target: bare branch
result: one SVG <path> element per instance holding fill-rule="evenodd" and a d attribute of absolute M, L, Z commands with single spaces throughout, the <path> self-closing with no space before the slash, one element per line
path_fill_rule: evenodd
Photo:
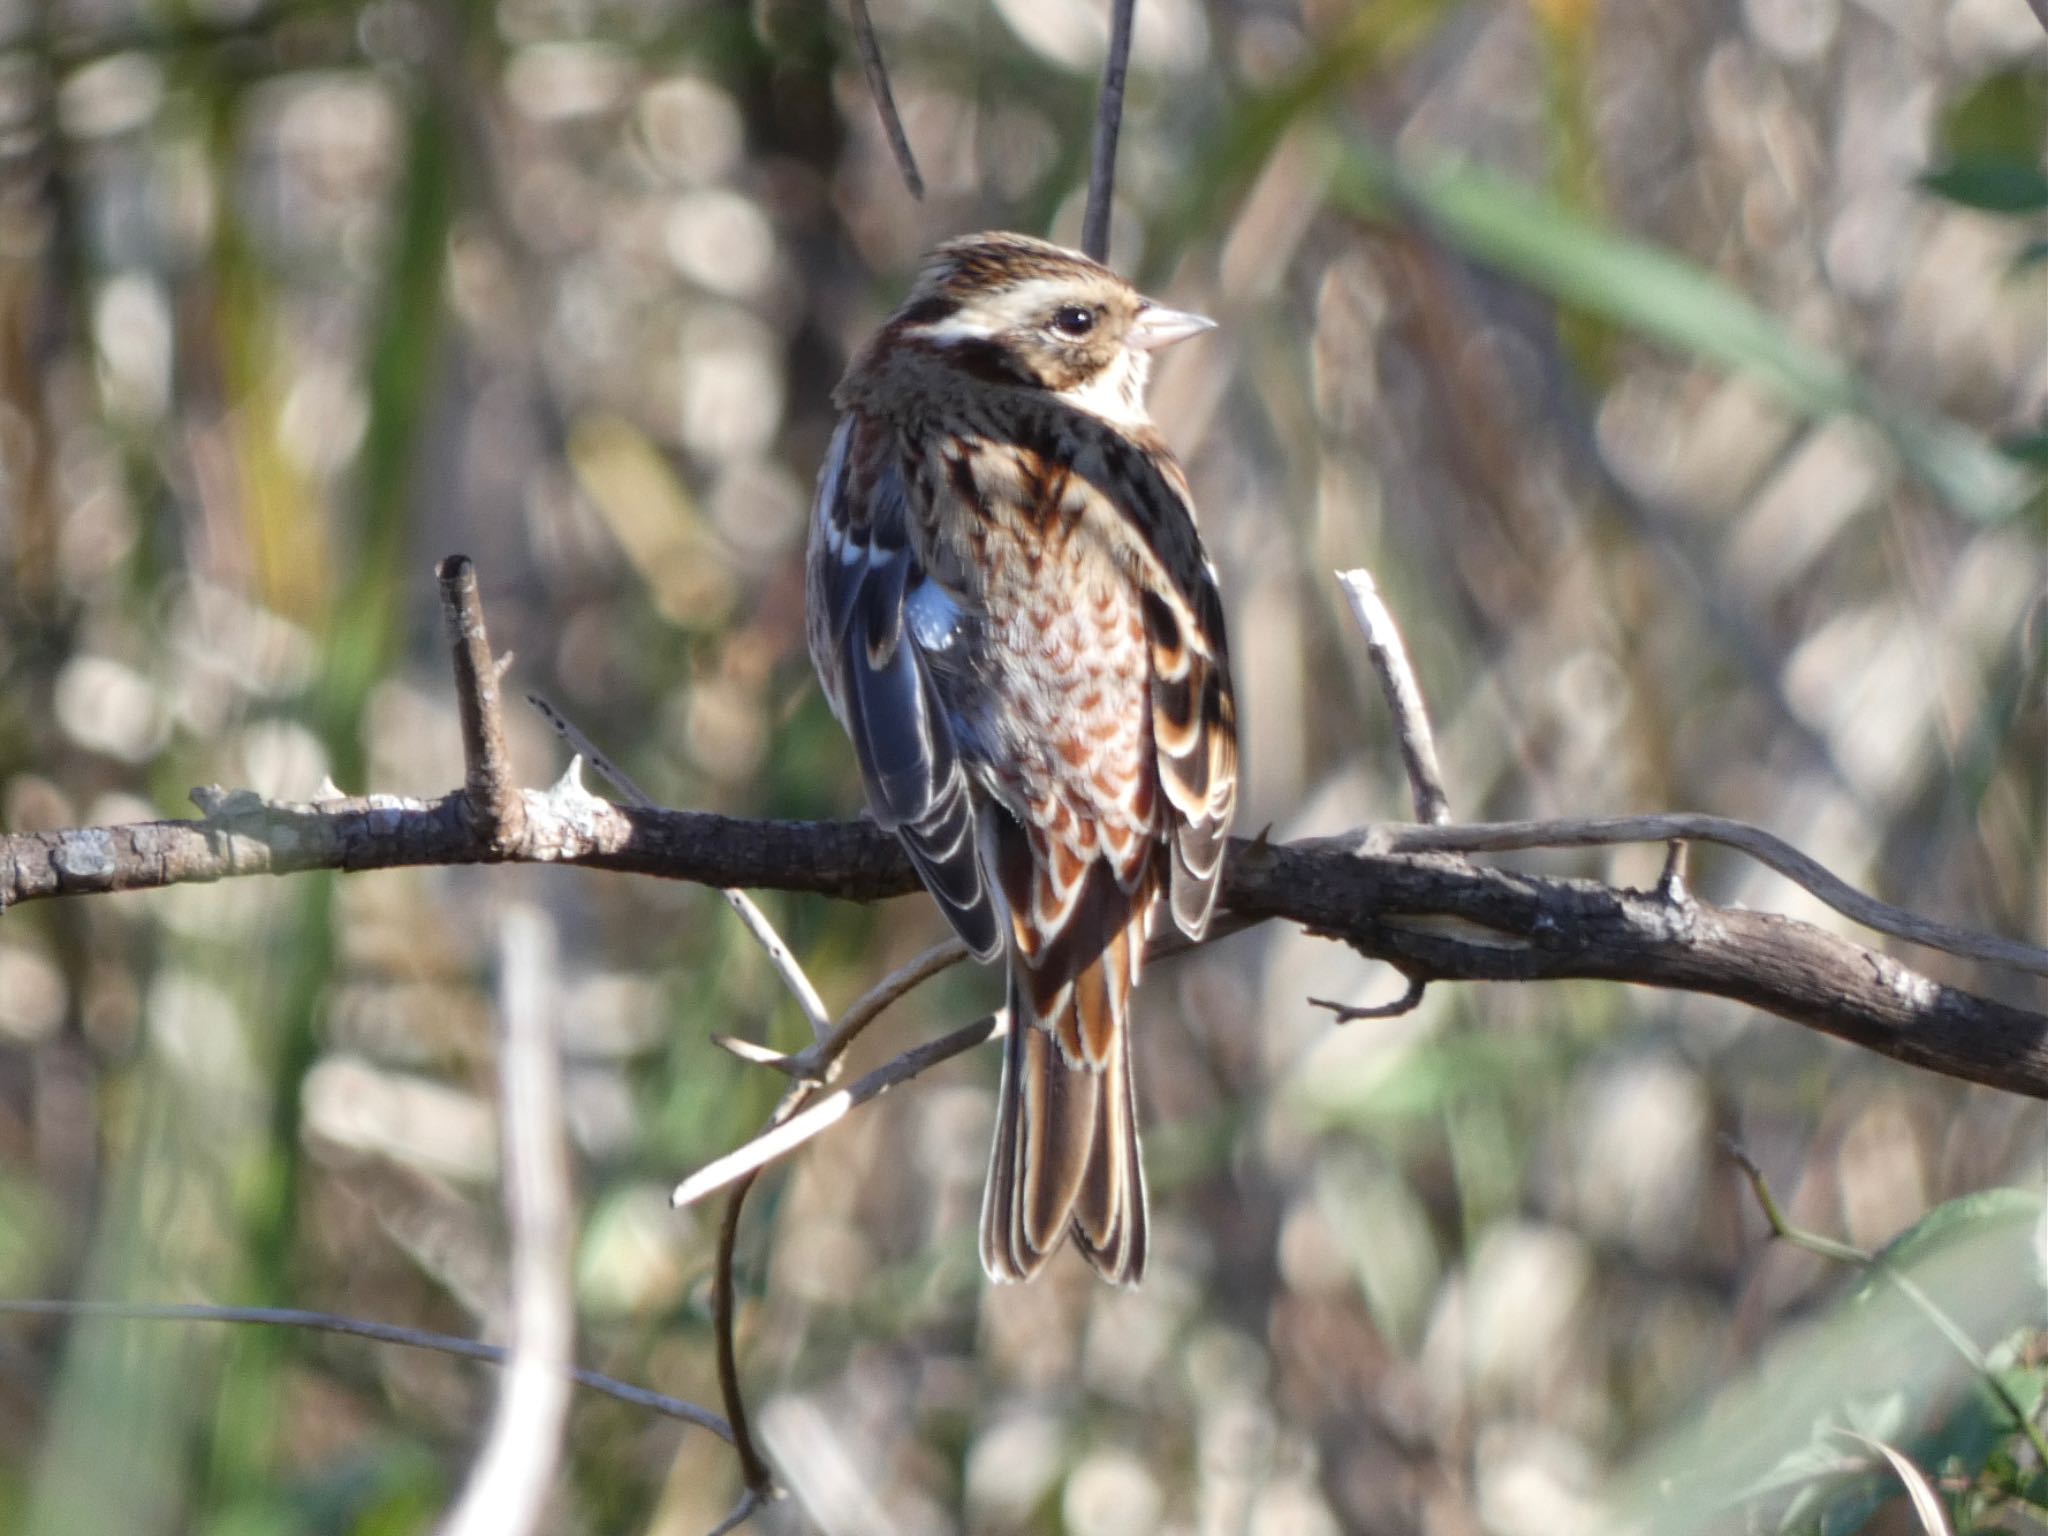
<path fill-rule="evenodd" d="M 1117 150 L 1127 78 L 1135 0 L 1112 0 L 1110 39 L 1099 97 L 1082 239 L 1083 252 L 1100 263 L 1108 260 Z"/>
<path fill-rule="evenodd" d="M 1378 676 L 1392 716 L 1419 822 L 1441 826 L 1452 821 L 1427 712 L 1397 624 L 1384 602 L 1369 571 L 1361 567 L 1335 573 L 1365 640 L 1368 656 Z"/>
<path fill-rule="evenodd" d="M 2048 1097 L 2048 1016 L 1936 981 L 1890 957 L 1796 920 L 1693 902 L 1677 908 L 1651 893 L 1476 867 L 1442 852 L 1383 852 L 1412 843 L 1518 847 L 1681 837 L 1783 847 L 1756 829 L 1707 817 L 1645 817 L 1606 822 L 1384 828 L 1284 845 L 1234 840 L 1226 868 L 1225 917 L 1241 925 L 1277 919 L 1299 923 L 1429 981 L 1600 978 L 1727 996 L 1921 1067 L 2033 1096 Z M 277 804 L 247 792 L 202 794 L 207 818 L 0 837 L 0 898 L 13 902 L 262 874 L 502 862 L 575 864 L 706 884 L 801 891 L 867 901 L 918 890 L 916 876 L 893 836 L 872 824 L 753 821 L 700 812 L 630 810 L 595 799 L 568 775 L 548 792 L 522 791 L 528 826 L 521 846 L 500 852 L 484 845 L 463 813 L 460 793 L 432 803 L 381 796 L 315 805 Z M 1457 917 L 1497 934 L 1487 943 L 1414 923 L 1416 916 Z M 1971 948 L 2026 957 L 2022 970 L 2039 968 L 2032 947 L 1979 935 Z"/>
<path fill-rule="evenodd" d="M 658 803 L 648 795 L 571 720 L 542 695 L 529 691 L 525 696 L 527 702 L 549 725 L 575 756 L 580 757 L 599 778 L 610 784 L 625 803 L 640 807 L 653 807 Z"/>
<path fill-rule="evenodd" d="M 829 1083 L 851 1042 L 886 1010 L 918 986 L 969 957 L 969 950 L 959 938 L 949 938 L 930 948 L 889 974 L 854 1002 L 825 1035 L 803 1052 L 788 1059 L 787 1068 L 794 1076 Z"/>
<path fill-rule="evenodd" d="M 1426 981 L 1589 978 L 1624 981 L 1728 997 L 1914 1065 L 2033 1097 L 2048 1097 L 2048 1016 L 1929 978 L 1894 958 L 1795 919 L 1694 901 L 1675 906 L 1650 893 L 1478 867 L 1444 854 L 1374 855 L 1331 861 L 1329 852 L 1358 850 L 1359 842 L 1341 837 L 1265 847 L 1234 845 L 1224 899 L 1239 915 L 1293 920 Z M 1466 829 L 1413 829 L 1426 838 Z M 1450 927 L 1428 921 L 1434 917 L 1460 920 Z"/>
<path fill-rule="evenodd" d="M 857 48 L 889 147 L 911 195 L 921 201 L 925 192 L 925 186 L 898 109 L 866 0 L 848 0 Z"/>
<path fill-rule="evenodd" d="M 1655 887 L 1658 898 L 1672 905 L 1680 905 L 1691 899 L 1686 883 L 1689 844 L 1680 840 L 1673 840 L 1666 844 L 1666 856 Z"/>
<path fill-rule="evenodd" d="M 830 1017 L 816 988 L 764 912 L 745 891 L 730 886 L 721 893 L 769 959 L 771 965 L 795 999 L 813 1031 L 814 1041 L 821 1041 L 831 1029 Z M 543 716 L 560 737 L 621 795 L 626 802 L 641 809 L 653 809 L 656 803 L 576 726 L 574 722 L 539 695 L 528 693 L 528 702 Z"/>
<path fill-rule="evenodd" d="M 1369 832 L 1366 846 L 1374 850 L 1470 852 L 1654 842 L 1708 841 L 1743 851 L 1862 926 L 1933 949 L 2048 976 L 2048 949 L 1933 921 L 1865 895 L 1786 842 L 1761 829 L 1721 817 L 1691 813 L 1667 813 L 1642 816 L 1421 827 L 1379 826 Z M 1668 861 L 1661 891 L 1675 868 Z"/>
<path fill-rule="evenodd" d="M 823 1041 L 831 1032 L 831 1018 L 816 988 L 766 915 L 745 891 L 728 886 L 722 893 L 743 924 L 761 947 L 778 975 L 797 1002 L 813 1032 L 814 1040 Z"/>
<path fill-rule="evenodd" d="M 522 905 L 507 912 L 501 925 L 498 1066 L 502 1176 L 511 1242 L 512 1341 L 510 1356 L 488 1435 L 456 1506 L 441 1528 L 445 1536 L 525 1536 L 538 1529 L 560 1454 L 568 1399 L 566 1372 L 572 1352 L 572 1313 L 569 1266 L 573 1225 L 557 1039 L 553 934 L 539 911 Z"/>
<path fill-rule="evenodd" d="M 1601 978 L 1729 997 L 1931 1071 L 2048 1098 L 2048 1014 L 1937 981 L 1888 956 L 1795 920 L 1679 899 L 1674 886 L 1648 893 L 1476 867 L 1443 851 L 1632 841 L 1715 840 L 1747 850 L 1853 916 L 1885 931 L 2035 974 L 2048 973 L 2048 952 L 2016 941 L 1955 931 L 1866 898 L 1768 833 L 1711 816 L 1659 816 L 1497 826 L 1387 828 L 1281 846 L 1235 840 L 1225 868 L 1225 907 L 1211 938 L 1264 920 L 1290 920 L 1396 966 L 1413 981 Z M 570 863 L 731 888 L 778 888 L 868 901 L 917 889 L 916 875 L 893 837 L 870 823 L 783 823 L 615 806 L 588 794 L 574 765 L 546 792 L 519 790 L 520 814 L 503 818 L 496 838 L 482 836 L 466 791 L 429 802 L 385 796 L 290 805 L 213 787 L 193 792 L 204 818 L 0 836 L 0 906 L 48 897 L 155 888 L 243 875 L 481 863 Z"/>
<path fill-rule="evenodd" d="M 1332 1000 L 1311 997 L 1307 1000 L 1313 1006 L 1330 1011 L 1338 1024 L 1398 1017 L 1413 1011 L 1420 1006 L 1426 992 L 1426 982 L 1410 977 L 1402 994 L 1392 1001 L 1382 1004 L 1363 1006 L 1346 1005 Z"/>
<path fill-rule="evenodd" d="M 749 1487 L 743 1489 L 742 1494 L 732 1510 L 719 1523 L 708 1532 L 706 1536 L 727 1536 L 772 1501 L 773 1496 Z"/>
<path fill-rule="evenodd" d="M 0 1299 L 0 1316 L 37 1316 L 195 1322 L 299 1328 L 436 1352 L 495 1365 L 505 1365 L 508 1351 L 503 1347 L 455 1336 L 304 1309 L 57 1299 Z M 733 1433 L 724 1419 L 706 1408 L 581 1367 L 571 1367 L 566 1374 L 574 1382 L 628 1404 L 705 1429 L 730 1443 Z"/>
<path fill-rule="evenodd" d="M 705 1166 L 677 1186 L 671 1202 L 679 1208 L 694 1204 L 720 1190 L 752 1179 L 763 1168 L 830 1128 L 855 1108 L 943 1062 L 1002 1034 L 1006 1026 L 1004 1014 L 989 1015 L 944 1036 L 909 1049 L 845 1088 L 830 1092 L 776 1122 L 745 1145 Z"/>
<path fill-rule="evenodd" d="M 489 646 L 474 564 L 467 556 L 453 555 L 442 561 L 437 572 L 446 630 L 451 647 L 466 770 L 465 793 L 483 839 L 494 848 L 510 847 L 521 836 L 523 805 L 512 776 L 504 731 L 500 687 L 501 670 Z"/>
<path fill-rule="evenodd" d="M 745 1494 L 735 1511 L 715 1530 L 728 1531 L 744 1520 L 754 1507 L 778 1495 L 772 1474 L 753 1437 L 737 1363 L 737 1336 L 736 1253 L 738 1228 L 745 1200 L 759 1171 L 744 1175 L 731 1189 L 721 1221 L 714 1273 L 713 1304 L 717 1367 L 722 1399 L 733 1430 L 733 1444 L 740 1464 Z"/>
<path fill-rule="evenodd" d="M 721 1223 L 714 1272 L 714 1317 L 719 1381 L 746 1489 L 737 1508 L 717 1529 L 732 1530 L 776 1492 L 771 1473 L 754 1440 L 737 1360 L 737 1287 L 735 1270 L 738 1226 L 746 1198 L 762 1168 L 837 1122 L 852 1108 L 925 1069 L 986 1039 L 992 1032 L 988 1020 L 912 1050 L 846 1089 L 813 1103 L 855 1036 L 894 1001 L 967 955 L 965 946 L 955 939 L 924 952 L 858 999 L 832 1030 L 821 1032 L 810 1048 L 794 1057 L 783 1057 L 723 1036 L 717 1042 L 743 1059 L 776 1066 L 796 1078 L 765 1130 L 749 1143 L 678 1186 L 671 1199 L 678 1208 L 725 1187 L 730 1190 Z"/>

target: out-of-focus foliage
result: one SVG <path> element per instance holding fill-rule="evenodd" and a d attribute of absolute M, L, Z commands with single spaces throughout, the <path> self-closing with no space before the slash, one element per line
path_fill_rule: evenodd
<path fill-rule="evenodd" d="M 1188 462 L 1227 594 L 1248 742 L 1247 828 L 1290 837 L 1403 814 L 1407 793 L 1330 568 L 1371 564 L 1407 627 L 1463 817 L 1700 808 L 1768 824 L 1867 889 L 1947 919 L 2038 939 L 2048 932 L 2048 547 L 2038 476 L 2048 392 L 2042 33 L 2023 0 L 1629 0 L 1140 0 L 1114 259 L 1224 328 L 1163 367 L 1154 412 Z M 912 203 L 889 163 L 839 11 L 804 0 L 0 0 L 0 813 L 10 831 L 179 813 L 193 783 L 438 794 L 461 777 L 431 562 L 472 553 L 517 687 L 543 691 L 666 802 L 770 815 L 850 814 L 858 786 L 802 657 L 800 546 L 835 373 L 934 239 L 995 224 L 1074 238 L 1104 20 L 1097 0 L 874 0 L 930 199 Z M 2044 1117 L 2035 1105 L 1925 1077 L 1724 1003 L 1599 987 L 1438 988 L 1405 1019 L 1336 1028 L 1304 998 L 1379 999 L 1399 980 L 1303 934 L 1256 931 L 1153 970 L 1139 1008 L 1157 1258 L 1140 1292 L 1111 1293 L 1068 1264 L 1030 1288 L 989 1290 L 972 1254 L 993 1064 L 960 1063 L 861 1112 L 760 1186 L 744 1242 L 743 1354 L 766 1442 L 796 1495 L 762 1526 L 854 1533 L 1571 1533 L 1609 1516 L 1655 1531 L 1913 1529 L 1882 1444 L 1927 1473 L 1959 1529 L 2024 1529 L 2048 1504 L 2041 1460 L 1987 1380 L 2039 1415 Z M 706 1221 L 668 1212 L 667 1186 L 759 1125 L 780 1084 L 709 1047 L 712 1030 L 794 1045 L 804 1026 L 720 901 L 700 891 L 559 871 L 427 871 L 181 890 L 28 908 L 0 922 L 0 1287 L 8 1293 L 295 1304 L 488 1336 L 504 1322 L 490 1081 L 491 940 L 507 902 L 538 903 L 558 929 L 582 1220 L 576 1267 L 587 1363 L 710 1401 Z M 479 1439 L 491 1380 L 472 1367 L 349 1341 L 171 1325 L 6 1323 L 0 1341 L 0 1533 L 398 1534 L 428 1529 Z M 598 1399 L 580 1401 L 551 1531 L 696 1533 L 731 1500 L 733 1459 L 713 1440 Z M 873 910 L 769 900 L 826 996 L 844 1002 L 938 932 L 923 900 Z M 1775 1245 L 1715 1134 L 1740 1138 L 1801 1224 L 1876 1249 L 1939 1206 L 1946 1238 L 1892 1256 L 1982 1357 L 1977 1366 L 1895 1288 Z M 958 975 L 904 1004 L 860 1051 L 871 1061 L 989 1004 L 987 977 Z M 1835 922 L 1770 876 L 1702 853 L 1703 893 Z M 1642 884 L 1657 849 L 1531 861 Z M 533 783 L 561 767 L 544 729 L 516 719 L 516 756 Z M 2042 1003 L 2041 990 L 1920 956 L 1936 972 Z"/>

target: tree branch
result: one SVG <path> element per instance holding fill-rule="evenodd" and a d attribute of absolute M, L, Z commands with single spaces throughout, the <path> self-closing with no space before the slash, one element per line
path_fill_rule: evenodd
<path fill-rule="evenodd" d="M 1224 904 L 1242 922 L 1294 921 L 1424 981 L 1603 979 L 1726 996 L 1931 1071 L 2048 1098 L 2048 1015 L 1937 981 L 1893 958 L 1799 920 L 1595 883 L 1481 868 L 1452 853 L 1377 851 L 1374 839 L 1484 838 L 1488 828 L 1396 828 L 1281 845 L 1234 840 L 1228 864 Z M 711 885 L 777 889 L 869 901 L 916 891 L 916 876 L 892 836 L 867 822 L 763 822 L 700 812 L 627 809 L 595 799 L 571 773 L 548 791 L 521 790 L 525 828 L 517 840 L 495 848 L 474 827 L 461 791 L 433 802 L 378 796 L 310 804 L 273 803 L 249 792 L 196 792 L 207 817 L 0 837 L 0 905 L 71 895 L 156 888 L 246 875 L 487 863 L 562 863 Z M 1524 823 L 1514 846 L 1569 842 L 1589 824 L 1567 821 L 1541 839 Z M 1700 822 L 1676 831 L 1668 818 L 1646 818 L 1645 840 L 1707 836 Z M 1468 932 L 1445 931 L 1417 920 L 1459 918 Z"/>
<path fill-rule="evenodd" d="M 1711 842 L 1741 850 L 1864 927 L 1959 956 L 2048 976 L 2048 951 L 2034 945 L 1946 925 L 1880 901 L 1861 892 L 1783 840 L 1759 828 L 1723 817 L 1692 813 L 1661 813 L 1633 816 L 1565 820 L 1420 826 L 1380 825 L 1367 832 L 1368 843 L 1378 850 L 1410 852 L 1430 850 L 1469 852 L 1667 842 L 1672 848 L 1657 889 L 1671 901 L 1683 897 L 1683 849 L 1688 842 Z"/>
<path fill-rule="evenodd" d="M 1933 979 L 1892 957 L 1796 919 L 1697 902 L 1687 889 L 1675 854 L 1651 892 L 1477 867 L 1465 851 L 1628 841 L 1717 841 L 1741 848 L 1868 926 L 1961 955 L 2048 975 L 2048 951 L 2016 941 L 1955 930 L 1874 901 L 1762 830 L 1714 817 L 1676 815 L 1492 826 L 1389 827 L 1281 846 L 1234 840 L 1214 939 L 1259 921 L 1290 920 L 1399 968 L 1408 982 L 1407 1007 L 1429 981 L 1603 979 L 1724 996 L 1942 1074 L 2048 1099 L 2048 1015 Z M 432 802 L 379 795 L 288 804 L 214 786 L 193 791 L 203 818 L 0 836 L 0 909 L 26 901 L 267 874 L 487 863 L 562 863 L 690 881 L 720 889 L 769 888 L 872 901 L 919 888 L 897 840 L 871 823 L 773 822 L 605 803 L 582 787 L 577 762 L 547 791 L 514 789 L 505 761 L 492 660 L 469 561 L 453 556 L 441 569 L 468 767 L 466 787 Z M 790 1066 L 826 1077 L 844 1037 L 823 1029 L 824 1009 L 813 1001 L 814 1045 Z M 908 986 L 950 960 L 936 951 L 912 968 Z M 802 1082 L 777 1118 L 786 1119 L 812 1097 Z M 872 1013 L 894 996 L 884 987 Z"/>
<path fill-rule="evenodd" d="M 461 1337 L 307 1309 L 67 1299 L 0 1299 L 0 1317 L 110 1318 L 294 1328 L 360 1338 L 504 1366 L 510 1354 L 504 1347 Z M 727 1421 L 702 1406 L 625 1382 L 584 1367 L 568 1367 L 569 1380 L 632 1406 L 705 1429 L 730 1443 L 733 1437 Z"/>
<path fill-rule="evenodd" d="M 759 1170 L 824 1132 L 857 1107 L 937 1065 L 1004 1033 L 1009 1025 L 1005 1013 L 985 1016 L 948 1034 L 908 1049 L 844 1089 L 833 1090 L 821 1098 L 809 1099 L 748 1142 L 689 1176 L 671 1194 L 672 1205 L 680 1209 L 697 1203 L 713 1193 L 752 1178 Z M 819 1085 L 807 1082 L 799 1087 L 812 1090 Z"/>

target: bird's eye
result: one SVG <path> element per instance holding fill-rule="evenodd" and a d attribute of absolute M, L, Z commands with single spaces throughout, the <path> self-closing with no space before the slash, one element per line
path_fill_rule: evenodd
<path fill-rule="evenodd" d="M 1082 306 L 1071 305 L 1062 307 L 1055 311 L 1051 319 L 1051 328 L 1062 337 L 1077 340 L 1089 334 L 1096 325 L 1097 315 L 1093 309 Z"/>

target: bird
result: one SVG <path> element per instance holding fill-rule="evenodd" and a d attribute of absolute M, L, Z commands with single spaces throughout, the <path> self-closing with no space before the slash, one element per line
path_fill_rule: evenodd
<path fill-rule="evenodd" d="M 929 253 L 905 301 L 854 355 L 832 397 L 840 415 L 820 472 L 806 558 L 807 643 L 825 695 L 853 745 L 873 819 L 898 837 L 928 892 L 975 958 L 1004 964 L 1008 1021 L 979 1252 L 993 1282 L 1029 1280 L 1068 1237 L 1106 1281 L 1135 1286 L 1147 1267 L 1148 1214 L 1132 1074 L 1130 997 L 1161 914 L 1192 940 L 1204 935 L 1216 904 L 1236 794 L 1238 747 L 1222 602 L 1182 468 L 1147 413 L 1145 393 L 1153 353 L 1213 328 L 1213 321 L 1151 301 L 1105 264 L 1042 239 L 995 231 L 949 240 Z"/>

